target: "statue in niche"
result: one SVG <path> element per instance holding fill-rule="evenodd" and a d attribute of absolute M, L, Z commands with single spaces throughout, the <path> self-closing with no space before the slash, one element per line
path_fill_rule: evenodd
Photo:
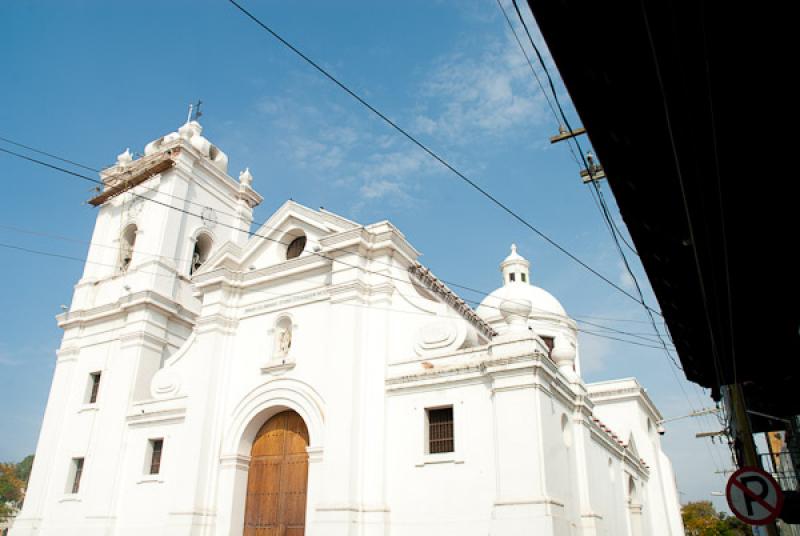
<path fill-rule="evenodd" d="M 200 252 L 197 250 L 196 246 L 192 257 L 192 261 L 190 275 L 198 270 L 202 264 Z"/>
<path fill-rule="evenodd" d="M 122 246 L 121 257 L 120 270 L 124 272 L 127 270 L 132 260 L 133 250 L 133 246 L 128 241 L 124 241 Z"/>
<path fill-rule="evenodd" d="M 291 348 L 292 338 L 291 326 L 283 326 L 278 328 L 276 339 L 276 357 L 281 358 L 287 356 Z"/>

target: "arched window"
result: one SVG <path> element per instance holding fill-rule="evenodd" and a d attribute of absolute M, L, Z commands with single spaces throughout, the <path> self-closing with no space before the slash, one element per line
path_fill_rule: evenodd
<path fill-rule="evenodd" d="M 200 233 L 195 241 L 191 262 L 190 271 L 189 270 L 190 275 L 194 274 L 206 261 L 208 259 L 213 243 L 212 239 L 206 233 Z"/>
<path fill-rule="evenodd" d="M 293 239 L 289 244 L 287 248 L 286 257 L 287 260 L 299 257 L 302 253 L 306 245 L 307 240 L 305 235 L 301 235 Z"/>
<path fill-rule="evenodd" d="M 121 238 L 119 267 L 120 271 L 125 272 L 131 264 L 135 245 L 137 231 L 137 227 L 134 223 L 125 228 Z"/>

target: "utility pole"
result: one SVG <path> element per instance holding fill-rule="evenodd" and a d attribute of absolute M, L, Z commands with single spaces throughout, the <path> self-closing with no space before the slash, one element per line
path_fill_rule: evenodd
<path fill-rule="evenodd" d="M 761 469 L 754 441 L 748 413 L 745 404 L 744 394 L 741 385 L 737 383 L 728 386 L 728 392 L 736 424 L 735 433 L 740 446 L 743 459 L 743 466 L 747 466 Z M 776 524 L 773 522 L 765 526 L 767 534 L 767 536 L 780 536 Z"/>
<path fill-rule="evenodd" d="M 587 168 L 580 171 L 580 175 L 585 183 L 602 180 L 606 178 L 604 170 L 596 160 L 593 154 L 590 152 L 586 154 Z M 571 139 L 586 133 L 586 129 L 582 127 L 569 131 L 562 125 L 559 125 L 559 133 L 550 138 L 551 145 L 562 141 Z"/>

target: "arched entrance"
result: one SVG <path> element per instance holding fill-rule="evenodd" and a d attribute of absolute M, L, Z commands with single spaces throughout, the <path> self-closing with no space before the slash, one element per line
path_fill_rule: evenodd
<path fill-rule="evenodd" d="M 248 477 L 243 536 L 303 536 L 305 531 L 305 520 L 308 471 L 308 453 L 309 437 L 307 428 L 302 418 L 296 412 L 289 410 L 275 415 L 266 422 L 258 432 L 252 446 Z"/>

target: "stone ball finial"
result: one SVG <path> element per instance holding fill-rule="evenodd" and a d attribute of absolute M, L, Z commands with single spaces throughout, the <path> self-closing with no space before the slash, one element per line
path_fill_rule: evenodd
<path fill-rule="evenodd" d="M 248 187 L 252 186 L 253 178 L 251 173 L 247 167 L 244 171 L 240 172 L 239 177 L 240 184 Z"/>
<path fill-rule="evenodd" d="M 516 298 L 512 299 L 506 299 L 501 302 L 499 308 L 504 321 L 512 328 L 518 328 L 522 330 L 527 330 L 527 320 L 532 310 L 532 304 L 529 300 L 521 298 Z"/>
<path fill-rule="evenodd" d="M 186 140 L 189 140 L 195 136 L 199 136 L 202 132 L 202 126 L 196 121 L 189 121 L 179 128 L 178 132 L 181 137 Z"/>
<path fill-rule="evenodd" d="M 129 148 L 125 148 L 127 149 L 122 153 L 117 156 L 117 165 L 121 167 L 125 167 L 132 162 L 133 158 Z"/>
<path fill-rule="evenodd" d="M 555 338 L 554 347 L 550 354 L 551 358 L 563 373 L 569 377 L 575 376 L 574 365 L 576 357 L 576 349 L 572 342 L 568 340 L 565 336 L 560 335 Z"/>

